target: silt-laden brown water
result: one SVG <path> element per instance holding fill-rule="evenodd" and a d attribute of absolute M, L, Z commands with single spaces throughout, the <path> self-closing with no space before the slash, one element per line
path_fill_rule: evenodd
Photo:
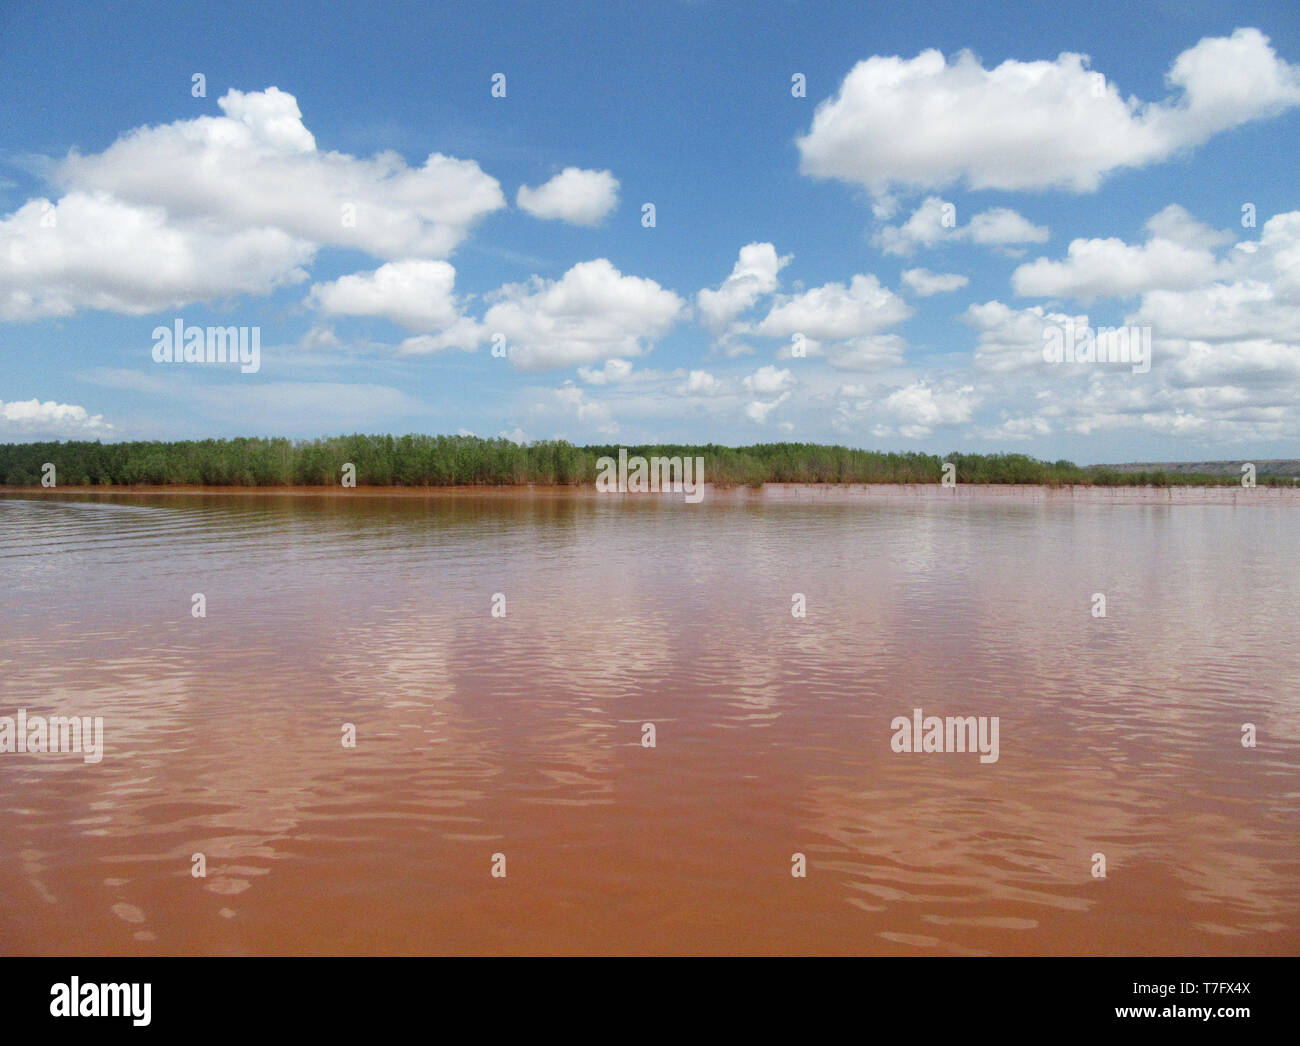
<path fill-rule="evenodd" d="M 674 497 L 538 490 L 421 496 L 226 494 L 0 496 L 0 714 L 103 716 L 105 755 L 0 753 L 0 953 L 9 954 L 807 953 L 894 954 L 1295 954 L 1300 948 L 1300 658 L 1295 641 L 1300 507 L 1286 502 L 1182 504 L 1027 494 L 954 498 L 778 490 L 710 493 L 699 505 Z M 893 719 L 923 715 L 999 717 L 998 761 L 970 753 L 893 751 Z M 793 854 L 805 855 L 807 876 L 791 876 Z M 1107 617 L 1093 617 L 1094 593 L 1106 595 Z M 192 616 L 193 594 L 203 593 L 207 617 Z M 342 745 L 344 723 L 356 727 L 356 748 Z"/>

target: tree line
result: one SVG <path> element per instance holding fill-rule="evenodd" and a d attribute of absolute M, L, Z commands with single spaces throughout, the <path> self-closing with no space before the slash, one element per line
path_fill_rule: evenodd
<path fill-rule="evenodd" d="M 0 485 L 39 486 L 47 464 L 54 464 L 57 486 L 338 486 L 345 463 L 353 465 L 358 486 L 573 485 L 595 483 L 599 457 L 618 457 L 620 445 L 575 446 L 565 441 L 517 442 L 468 436 L 388 435 L 355 434 L 306 440 L 251 438 L 106 443 L 79 441 L 0 444 Z M 1129 472 L 1079 466 L 1065 459 L 1049 463 L 1023 454 L 893 453 L 805 443 L 771 443 L 740 447 L 680 444 L 625 446 L 629 456 L 703 457 L 705 481 L 719 486 L 760 485 L 764 483 L 940 483 L 945 463 L 952 463 L 959 483 L 1123 486 L 1236 485 L 1239 476 L 1170 473 L 1161 470 Z M 1259 475 L 1259 485 L 1292 485 L 1288 478 Z"/>

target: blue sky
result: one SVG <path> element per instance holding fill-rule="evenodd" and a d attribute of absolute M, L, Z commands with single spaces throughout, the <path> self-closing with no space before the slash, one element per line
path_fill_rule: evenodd
<path fill-rule="evenodd" d="M 834 442 L 881 449 L 1017 451 L 1079 461 L 1300 457 L 1300 209 L 1296 186 L 1300 115 L 1300 14 L 1292 3 L 1099 3 L 1054 9 L 1042 5 L 725 3 L 700 1 L 624 6 L 588 3 L 203 5 L 7 4 L 0 13 L 0 440 L 176 438 L 414 431 L 598 442 Z M 155 328 L 185 325 L 259 327 L 260 368 L 154 361 Z M 1112 326 L 1147 332 L 1151 365 L 1043 359 L 1050 332 Z"/>

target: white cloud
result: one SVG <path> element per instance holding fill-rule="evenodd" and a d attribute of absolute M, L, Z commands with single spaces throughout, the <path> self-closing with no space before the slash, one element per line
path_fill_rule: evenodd
<path fill-rule="evenodd" d="M 899 297 L 881 285 L 875 275 L 858 275 L 852 277 L 850 284 L 830 283 L 779 300 L 755 329 L 767 337 L 788 337 L 798 332 L 817 341 L 836 341 L 877 333 L 906 319 L 911 313 L 911 308 Z"/>
<path fill-rule="evenodd" d="M 697 304 L 708 325 L 715 333 L 721 331 L 738 316 L 753 306 L 759 298 L 775 291 L 779 285 L 778 273 L 792 260 L 792 255 L 778 256 L 773 244 L 766 242 L 755 242 L 742 247 L 731 274 L 717 289 L 702 289 L 697 296 Z"/>
<path fill-rule="evenodd" d="M 900 362 L 906 344 L 900 336 L 879 333 L 911 316 L 912 309 L 902 298 L 882 286 L 874 275 L 853 276 L 849 284 L 829 283 L 794 295 L 780 296 L 765 318 L 753 328 L 754 332 L 767 337 L 790 339 L 780 350 L 781 358 L 793 358 L 793 337 L 802 336 L 805 356 L 824 356 L 837 368 L 855 370 L 874 370 Z"/>
<path fill-rule="evenodd" d="M 484 340 L 486 336 L 481 324 L 469 317 L 462 316 L 456 319 L 443 330 L 434 335 L 417 335 L 404 339 L 397 347 L 397 354 L 401 356 L 427 355 L 449 350 L 458 350 L 464 352 L 474 352 Z"/>
<path fill-rule="evenodd" d="M 908 256 L 919 247 L 927 248 L 942 244 L 966 241 L 993 246 L 1046 242 L 1051 234 L 1046 227 L 1036 225 L 1014 210 L 1007 208 L 993 208 L 973 216 L 967 225 L 958 225 L 955 205 L 935 195 L 924 199 L 907 221 L 897 226 L 884 226 L 872 239 L 885 253 Z"/>
<path fill-rule="evenodd" d="M 314 284 L 307 301 L 328 315 L 378 317 L 421 333 L 403 340 L 395 349 L 399 356 L 426 355 L 452 349 L 473 353 L 486 336 L 477 320 L 462 314 L 461 305 L 454 293 L 455 268 L 446 261 L 411 259 L 386 263 L 374 271 L 346 275 L 334 281 Z"/>
<path fill-rule="evenodd" d="M 936 428 L 956 427 L 969 423 L 981 398 L 974 386 L 945 381 L 936 385 L 925 379 L 920 379 L 905 386 L 889 389 L 882 387 L 870 388 L 864 385 L 843 385 L 838 390 L 837 415 L 832 426 L 845 433 L 860 433 L 863 425 L 870 423 L 872 436 L 883 439 L 898 436 L 909 439 L 920 439 L 930 436 Z"/>
<path fill-rule="evenodd" d="M 1185 247 L 1204 250 L 1211 250 L 1231 244 L 1236 237 L 1230 230 L 1216 230 L 1194 218 L 1185 208 L 1175 203 L 1167 206 L 1147 221 L 1145 227 L 1153 239 L 1165 240 Z"/>
<path fill-rule="evenodd" d="M 1042 362 L 1043 331 L 1049 326 L 1087 326 L 1090 318 L 1047 311 L 1041 306 L 1016 310 L 996 301 L 970 307 L 964 317 L 980 333 L 974 372 L 990 375 L 980 392 L 1003 407 L 1001 424 L 980 431 L 991 439 L 1034 439 L 1050 431 L 1087 435 L 1131 431 L 1185 439 L 1192 445 L 1223 447 L 1255 441 L 1300 438 L 1300 289 L 1300 211 L 1274 216 L 1264 224 L 1258 240 L 1236 244 L 1212 269 L 1202 268 L 1200 284 L 1180 290 L 1146 290 L 1123 324 L 1151 328 L 1152 358 L 1150 373 L 1134 374 L 1129 367 L 1053 367 Z M 1146 224 L 1152 241 L 1206 255 L 1224 244 L 1226 234 L 1203 227 L 1181 209 L 1167 208 Z M 1128 287 L 1152 282 L 1145 276 L 1129 280 Z"/>
<path fill-rule="evenodd" d="M 1218 267 L 1201 273 L 1199 285 L 1167 290 L 1172 281 L 1144 293 L 1136 311 L 1126 322 L 1152 326 L 1157 339 L 1196 341 L 1225 344 L 1270 341 L 1295 347 L 1287 351 L 1300 351 L 1300 210 L 1274 216 L 1264 224 L 1258 241 L 1239 244 Z"/>
<path fill-rule="evenodd" d="M 338 349 L 342 343 L 332 326 L 328 324 L 315 324 L 299 340 L 298 347 L 310 351 Z"/>
<path fill-rule="evenodd" d="M 902 281 L 919 297 L 925 297 L 957 290 L 969 284 L 969 277 L 959 274 L 937 274 L 923 268 L 905 270 L 902 274 Z"/>
<path fill-rule="evenodd" d="M 52 168 L 52 177 L 66 192 L 56 203 L 37 198 L 0 220 L 0 319 L 21 320 L 70 315 L 84 308 L 140 314 L 244 294 L 266 294 L 280 286 L 301 281 L 319 246 L 353 247 L 382 258 L 439 258 L 451 253 L 481 217 L 506 205 L 499 184 L 474 163 L 435 153 L 418 169 L 391 152 L 364 159 L 318 149 L 293 96 L 273 87 L 261 92 L 230 91 L 217 102 L 225 115 L 201 117 L 127 132 L 100 154 L 71 154 Z"/>
<path fill-rule="evenodd" d="M 776 394 L 788 390 L 794 377 L 789 369 L 782 369 L 772 365 L 768 365 L 761 368 L 752 375 L 744 378 L 744 386 L 747 391 L 759 396 Z"/>
<path fill-rule="evenodd" d="M 880 370 L 903 362 L 907 343 L 901 336 L 894 334 L 881 334 L 857 338 L 832 345 L 827 353 L 828 361 L 835 369 L 865 372 Z"/>
<path fill-rule="evenodd" d="M 1061 441 L 1084 436 L 1104 438 L 1083 455 L 1091 459 L 1145 437 L 1180 440 L 1186 456 L 1244 453 L 1262 441 L 1294 441 L 1300 434 L 1300 211 L 1275 216 L 1263 223 L 1258 240 L 1239 243 L 1222 253 L 1216 274 L 1189 290 L 1147 290 L 1128 315 L 1100 319 L 1039 305 L 1019 309 L 995 300 L 970 306 L 961 317 L 976 331 L 977 345 L 968 368 L 956 367 L 950 354 L 891 383 L 854 382 L 828 388 L 811 373 L 798 371 L 801 381 L 790 407 L 827 414 L 831 428 L 856 440 L 869 433 L 879 439 L 929 438 L 950 427 L 956 438 L 1026 446 L 1031 452 L 1057 458 Z M 1131 364 L 1051 365 L 1043 360 L 1044 334 L 1051 328 L 1105 326 L 1151 327 L 1152 353 L 1150 371 L 1136 370 Z M 1204 227 L 1180 209 L 1166 208 L 1146 225 L 1150 237 L 1191 249 L 1213 251 L 1225 246 L 1226 234 Z"/>
<path fill-rule="evenodd" d="M 762 424 L 766 422 L 769 415 L 775 408 L 787 400 L 790 396 L 790 392 L 784 392 L 775 399 L 766 401 L 756 400 L 750 402 L 745 409 L 746 416 L 751 420 L 757 423 Z"/>
<path fill-rule="evenodd" d="M 1044 331 L 1051 327 L 1072 327 L 1079 329 L 1088 326 L 1088 317 L 1084 315 L 1073 316 L 1044 310 L 1040 305 L 1024 309 L 1014 309 L 997 300 L 970 305 L 961 317 L 978 332 L 978 343 L 975 354 L 976 367 L 987 372 L 1000 373 L 1031 370 L 1051 366 L 1043 360 Z"/>
<path fill-rule="evenodd" d="M 96 438 L 110 435 L 114 426 L 105 422 L 102 415 L 90 415 L 83 406 L 47 401 L 43 403 L 34 398 L 26 401 L 0 401 L 0 435 L 28 438 L 69 439 Z"/>
<path fill-rule="evenodd" d="M 1207 342 L 1222 345 L 1230 343 L 1276 342 L 1280 352 L 1300 353 L 1300 210 L 1271 217 L 1262 227 L 1259 241 L 1242 245 L 1248 249 L 1230 251 L 1221 279 L 1185 290 L 1155 290 L 1144 294 L 1130 322 L 1151 325 L 1158 339 Z"/>
<path fill-rule="evenodd" d="M 564 413 L 576 418 L 580 424 L 587 426 L 600 434 L 612 434 L 618 433 L 619 427 L 612 417 L 610 410 L 605 404 L 589 399 L 583 389 L 567 380 L 560 388 L 551 390 L 552 402 Z"/>
<path fill-rule="evenodd" d="M 1234 390 L 1246 394 L 1239 406 L 1265 407 L 1258 397 L 1259 390 L 1286 391 L 1294 409 L 1300 388 L 1300 347 L 1294 338 L 1290 341 L 1267 338 L 1239 338 L 1224 342 L 1165 337 L 1158 340 L 1157 349 L 1165 366 L 1163 375 L 1171 385 L 1201 396 L 1201 406 L 1208 406 L 1207 394 L 1219 395 Z M 1221 398 L 1216 405 L 1226 405 Z"/>
<path fill-rule="evenodd" d="M 243 294 L 265 294 L 277 287 L 307 279 L 301 267 L 312 259 L 314 246 L 273 227 L 228 231 L 200 222 L 173 222 L 161 208 L 123 203 L 104 194 L 73 192 L 56 202 L 34 199 L 0 221 L 0 319 L 13 321 L 70 315 L 85 308 L 139 315 L 201 301 Z"/>
<path fill-rule="evenodd" d="M 574 265 L 558 282 L 534 277 L 528 284 L 508 284 L 491 296 L 495 301 L 482 319 L 485 330 L 506 335 L 510 362 L 519 369 L 532 371 L 600 362 L 613 357 L 640 357 L 648 342 L 667 332 L 679 318 L 686 304 L 680 298 L 650 279 L 622 275 L 608 260 L 602 258 Z"/>
<path fill-rule="evenodd" d="M 1066 260 L 1057 263 L 1043 258 L 1021 266 L 1013 272 L 1012 282 L 1016 295 L 1032 297 L 1071 297 L 1087 301 L 1101 297 L 1125 297 L 1158 288 L 1175 289 L 1194 287 L 1215 276 L 1216 264 L 1212 254 L 1162 240 L 1153 240 L 1141 246 L 1131 246 L 1117 238 L 1073 240 L 1069 246 Z"/>
<path fill-rule="evenodd" d="M 989 209 L 973 216 L 967 229 L 970 240 L 976 244 L 992 245 L 1038 243 L 1046 242 L 1049 238 L 1049 230 L 1045 227 L 1035 225 L 1016 211 L 1005 207 Z"/>
<path fill-rule="evenodd" d="M 625 381 L 630 377 L 633 371 L 633 364 L 629 361 L 616 358 L 605 360 L 603 367 L 599 369 L 584 367 L 578 367 L 579 377 L 585 382 L 596 385 L 615 384 Z"/>
<path fill-rule="evenodd" d="M 232 89 L 217 102 L 229 120 L 243 125 L 248 133 L 245 140 L 254 140 L 279 152 L 294 154 L 306 154 L 316 151 L 315 138 L 302 123 L 301 112 L 294 97 L 272 86 L 263 92 L 243 92 Z M 216 132 L 228 137 L 232 136 L 232 127 L 227 124 L 214 126 Z"/>
<path fill-rule="evenodd" d="M 225 116 L 207 116 L 131 131 L 99 155 L 72 154 L 58 166 L 57 179 L 70 189 L 108 192 L 118 199 L 144 206 L 162 206 L 174 220 L 204 220 L 231 236 L 241 230 L 279 230 L 288 236 L 317 244 L 355 247 L 379 258 L 446 257 L 482 217 L 506 205 L 498 182 L 470 161 L 432 153 L 420 168 L 410 168 L 400 156 L 389 151 L 368 159 L 318 150 L 292 95 L 273 87 L 261 92 L 230 91 L 217 102 Z"/>
<path fill-rule="evenodd" d="M 454 294 L 455 269 L 446 261 L 413 259 L 386 263 L 374 271 L 343 276 L 337 280 L 313 285 L 308 299 L 327 314 L 386 318 L 411 330 L 426 332 L 443 329 L 455 323 L 461 314 Z"/>
<path fill-rule="evenodd" d="M 516 200 L 519 207 L 537 218 L 559 220 L 582 226 L 595 226 L 617 207 L 620 183 L 609 170 L 586 170 L 575 167 L 568 167 L 536 189 L 521 185 Z"/>
<path fill-rule="evenodd" d="M 1099 80 L 1085 55 L 1064 52 L 1053 61 L 1006 60 L 990 70 L 967 50 L 947 61 L 938 50 L 926 50 L 913 59 L 876 56 L 858 63 L 846 76 L 835 95 L 818 105 L 809 132 L 798 140 L 803 173 L 860 184 L 879 196 L 893 188 L 936 189 L 962 182 L 972 189 L 1024 190 L 1053 187 L 1092 192 L 1109 172 L 1160 162 L 1227 129 L 1276 114 L 1300 103 L 1300 70 L 1278 58 L 1258 29 L 1238 29 L 1228 38 L 1206 38 L 1177 56 L 1166 77 L 1175 97 L 1157 104 L 1123 98 L 1116 83 Z"/>
<path fill-rule="evenodd" d="M 1225 341 L 1259 338 L 1293 339 L 1300 335 L 1300 308 L 1296 301 L 1280 298 L 1273 286 L 1264 281 L 1246 280 L 1214 284 L 1188 291 L 1156 291 L 1144 295 L 1137 314 L 1138 319 L 1158 329 L 1162 337 L 1178 337 L 1210 341 Z"/>
<path fill-rule="evenodd" d="M 713 396 L 722 391 L 722 382 L 709 372 L 704 370 L 693 370 L 689 372 L 687 381 L 682 387 L 683 394 L 691 396 Z"/>
<path fill-rule="evenodd" d="M 974 409 L 978 402 L 974 387 L 969 385 L 938 390 L 923 380 L 895 391 L 884 400 L 884 407 L 898 421 L 898 432 L 906 438 L 922 438 L 931 434 L 934 428 L 959 425 L 970 421 Z"/>
<path fill-rule="evenodd" d="M 1011 280 L 1016 295 L 1034 297 L 1067 297 L 1088 301 L 1097 298 L 1130 296 L 1157 289 L 1179 290 L 1197 287 L 1216 278 L 1222 270 L 1208 243 L 1221 242 L 1220 235 L 1195 221 L 1184 209 L 1170 206 L 1152 218 L 1146 225 L 1153 234 L 1144 245 L 1130 245 L 1118 238 L 1076 239 L 1069 244 L 1066 260 L 1057 261 L 1041 258 L 1016 268 Z M 1157 230 L 1177 239 L 1156 234 Z"/>
<path fill-rule="evenodd" d="M 885 226 L 873 237 L 873 242 L 886 253 L 905 255 L 911 254 L 917 247 L 931 247 L 944 239 L 956 239 L 956 206 L 938 196 L 930 196 L 923 201 L 906 221 L 897 226 Z"/>
<path fill-rule="evenodd" d="M 1004 417 L 1000 424 L 983 434 L 985 438 L 1001 441 L 1013 440 L 1018 441 L 1030 440 L 1035 437 L 1049 435 L 1052 430 L 1050 423 L 1044 417 L 1042 416 Z"/>

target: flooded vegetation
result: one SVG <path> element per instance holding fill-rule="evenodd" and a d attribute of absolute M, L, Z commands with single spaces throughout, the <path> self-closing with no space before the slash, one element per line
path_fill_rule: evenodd
<path fill-rule="evenodd" d="M 702 459 L 708 482 L 716 486 L 759 485 L 766 483 L 920 484 L 942 482 L 947 465 L 955 482 L 975 484 L 1094 485 L 1104 486 L 1241 485 L 1241 470 L 1190 472 L 1161 468 L 1131 470 L 1114 467 L 1084 467 L 1065 460 L 1047 463 L 1023 454 L 893 453 L 805 443 L 772 443 L 733 448 L 715 445 L 575 446 L 559 439 L 522 444 L 505 439 L 483 439 L 471 436 L 357 435 L 306 440 L 260 439 L 104 443 L 83 441 L 0 444 L 0 486 L 41 486 L 52 465 L 55 485 L 338 486 L 349 473 L 357 486 L 562 485 L 590 484 L 598 480 L 601 458 L 617 458 L 620 452 L 647 458 Z M 1260 485 L 1294 486 L 1294 477 L 1259 471 Z"/>

